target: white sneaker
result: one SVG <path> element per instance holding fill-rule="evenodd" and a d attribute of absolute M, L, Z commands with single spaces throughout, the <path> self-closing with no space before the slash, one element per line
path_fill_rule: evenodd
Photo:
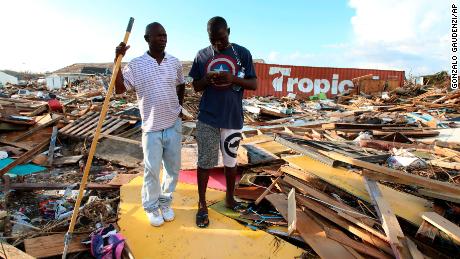
<path fill-rule="evenodd" d="M 168 205 L 162 205 L 164 206 L 160 206 L 160 208 L 164 221 L 168 221 L 166 222 L 173 221 L 175 217 L 175 215 L 173 209 Z"/>
<path fill-rule="evenodd" d="M 157 227 L 162 226 L 160 225 L 164 224 L 164 220 L 162 216 L 161 217 L 160 212 L 157 208 L 156 210 L 152 212 L 148 212 L 146 213 L 151 225 Z"/>

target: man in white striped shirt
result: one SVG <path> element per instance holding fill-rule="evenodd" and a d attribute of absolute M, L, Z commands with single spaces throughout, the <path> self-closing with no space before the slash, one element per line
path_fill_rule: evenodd
<path fill-rule="evenodd" d="M 166 31 L 161 24 L 155 22 L 147 25 L 144 37 L 149 46 L 149 50 L 143 55 L 134 59 L 119 72 L 116 81 L 116 94 L 131 90 L 136 91 L 142 122 L 142 141 L 145 167 L 144 172 L 144 182 L 142 190 L 142 204 L 152 226 L 160 226 L 166 221 L 173 221 L 174 213 L 171 207 L 172 195 L 176 187 L 181 163 L 181 147 L 182 129 L 180 116 L 185 87 L 181 64 L 179 60 L 165 52 L 167 37 Z M 129 47 L 121 43 L 116 49 L 116 55 L 124 55 Z M 163 177 L 161 186 L 159 177 L 162 160 L 164 165 Z"/>

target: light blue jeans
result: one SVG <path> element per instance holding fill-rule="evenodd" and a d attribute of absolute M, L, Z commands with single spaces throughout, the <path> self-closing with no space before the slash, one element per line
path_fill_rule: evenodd
<path fill-rule="evenodd" d="M 160 205 L 170 205 L 172 199 L 172 195 L 175 190 L 181 165 L 181 149 L 182 127 L 182 122 L 179 117 L 172 127 L 160 131 L 150 132 L 143 132 L 142 139 L 145 169 L 144 170 L 144 181 L 142 191 L 142 204 L 147 213 L 159 208 Z M 163 172 L 162 183 L 161 186 L 159 178 L 162 162 L 163 160 Z"/>

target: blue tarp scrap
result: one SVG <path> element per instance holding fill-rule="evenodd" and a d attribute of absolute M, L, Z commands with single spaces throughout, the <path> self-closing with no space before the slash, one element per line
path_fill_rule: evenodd
<path fill-rule="evenodd" d="M 18 165 L 14 167 L 6 174 L 10 176 L 10 177 L 21 176 L 27 175 L 44 171 L 48 168 L 32 164 L 24 164 L 22 165 Z M 7 158 L 0 160 L 0 170 L 4 168 L 8 165 L 14 161 L 14 159 L 10 158 Z"/>
<path fill-rule="evenodd" d="M 410 114 L 418 118 L 427 122 L 433 120 L 434 118 L 430 115 L 425 113 L 421 114 L 417 113 L 412 113 Z M 438 122 L 437 125 L 438 127 L 443 128 L 450 128 L 444 124 L 440 122 Z M 414 119 L 416 118 L 410 118 L 409 116 L 408 121 L 410 123 L 417 121 Z"/>

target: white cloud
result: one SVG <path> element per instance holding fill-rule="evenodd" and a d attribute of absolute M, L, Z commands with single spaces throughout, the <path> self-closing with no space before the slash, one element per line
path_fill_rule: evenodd
<path fill-rule="evenodd" d="M 404 70 L 408 73 L 417 75 L 436 72 L 448 69 L 449 55 L 449 11 L 450 5 L 448 1 L 410 0 L 349 0 L 349 6 L 355 10 L 355 14 L 350 20 L 354 36 L 347 42 L 333 43 L 322 46 L 332 52 L 323 52 L 314 54 L 308 53 L 301 54 L 296 52 L 291 54 L 277 53 L 275 63 L 317 66 L 330 66 Z"/>

